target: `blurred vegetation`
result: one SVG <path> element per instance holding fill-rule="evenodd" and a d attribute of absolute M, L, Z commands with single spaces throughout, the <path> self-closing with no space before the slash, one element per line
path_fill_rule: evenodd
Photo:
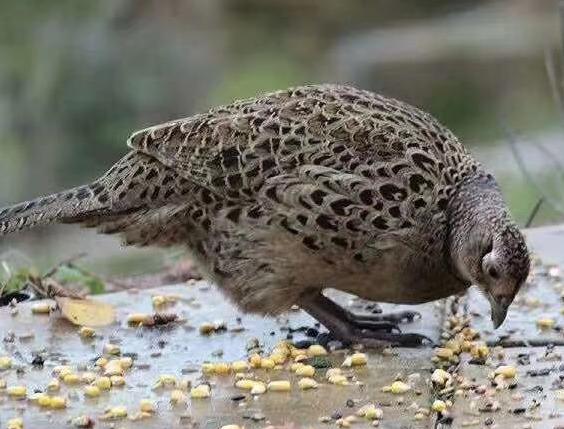
<path fill-rule="evenodd" d="M 505 139 L 499 120 L 500 113 L 508 117 L 509 125 L 531 134 L 554 128 L 557 120 L 544 68 L 544 47 L 557 45 L 557 37 L 548 37 L 544 32 L 557 26 L 552 3 L 529 0 L 484 1 L 356 0 L 352 1 L 332 0 L 98 0 L 61 0 L 56 2 L 0 0 L 0 196 L 0 205 L 83 183 L 102 173 L 125 152 L 125 140 L 133 130 L 178 117 L 187 116 L 211 106 L 265 91 L 306 83 L 346 82 L 410 101 L 432 112 L 478 153 Z M 515 168 L 512 175 L 504 171 L 502 184 L 519 219 L 524 220 L 536 197 Z M 472 48 L 445 48 L 438 45 L 460 39 L 465 21 L 476 19 Z M 514 20 L 518 38 L 509 32 L 494 40 L 484 37 L 489 28 L 503 28 Z M 435 33 L 445 24 L 445 37 L 437 36 L 437 46 L 426 46 L 419 34 Z M 419 60 L 402 55 L 402 36 L 418 48 Z M 368 50 L 399 29 L 399 36 L 375 51 Z M 543 211 L 541 221 L 561 220 L 555 213 Z M 491 7 L 493 12 L 479 14 L 474 11 Z M 492 54 L 495 47 L 504 55 Z M 452 20 L 460 20 L 461 24 L 451 25 Z M 354 58 L 344 64 L 341 58 Z"/>

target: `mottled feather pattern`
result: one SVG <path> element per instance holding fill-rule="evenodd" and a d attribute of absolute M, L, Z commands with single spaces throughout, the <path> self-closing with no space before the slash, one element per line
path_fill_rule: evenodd
<path fill-rule="evenodd" d="M 417 297 L 381 297 L 369 284 L 379 278 L 378 270 L 386 274 L 387 259 L 416 265 L 414 278 L 436 275 L 446 282 L 453 280 L 443 259 L 448 246 L 449 211 L 462 210 L 463 204 L 449 210 L 458 189 L 463 183 L 490 178 L 452 133 L 430 115 L 401 101 L 343 85 L 310 85 L 280 91 L 218 107 L 204 113 L 158 125 L 134 133 L 127 142 L 132 151 L 92 185 L 0 211 L 0 235 L 51 221 L 78 222 L 106 233 L 121 233 L 127 245 L 186 245 L 207 273 L 247 310 L 275 313 L 288 309 L 306 289 L 328 285 L 376 299 L 418 301 Z M 350 284 L 331 284 L 339 270 L 350 271 Z M 422 288 L 421 297 L 432 294 Z"/>

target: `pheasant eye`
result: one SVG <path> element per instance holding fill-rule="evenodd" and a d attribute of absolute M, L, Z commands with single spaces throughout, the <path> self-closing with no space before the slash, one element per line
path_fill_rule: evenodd
<path fill-rule="evenodd" d="M 496 279 L 499 277 L 498 271 L 493 267 L 489 267 L 488 270 L 488 274 L 491 278 Z"/>

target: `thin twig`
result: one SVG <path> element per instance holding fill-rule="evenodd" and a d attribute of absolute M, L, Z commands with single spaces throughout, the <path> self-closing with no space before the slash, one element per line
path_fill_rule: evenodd
<path fill-rule="evenodd" d="M 533 209 L 525 225 L 525 228 L 529 228 L 532 224 L 544 201 L 544 197 L 541 197 L 537 202 L 533 208 Z"/>

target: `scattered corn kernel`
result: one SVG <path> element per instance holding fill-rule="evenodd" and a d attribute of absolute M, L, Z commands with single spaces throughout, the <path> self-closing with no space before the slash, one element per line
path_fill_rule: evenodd
<path fill-rule="evenodd" d="M 54 378 L 52 379 L 51 379 L 47 386 L 47 391 L 51 392 L 55 392 L 59 390 L 60 390 L 60 383 L 58 379 Z"/>
<path fill-rule="evenodd" d="M 130 314 L 127 318 L 127 323 L 130 325 L 140 325 L 149 324 L 152 319 L 153 321 L 153 316 L 149 314 L 141 313 L 132 313 L 134 314 Z"/>
<path fill-rule="evenodd" d="M 251 395 L 260 395 L 265 393 L 267 388 L 265 383 L 257 381 L 253 386 L 250 391 Z"/>
<path fill-rule="evenodd" d="M 111 385 L 117 387 L 124 386 L 125 384 L 125 379 L 123 376 L 115 375 L 110 377 Z"/>
<path fill-rule="evenodd" d="M 505 365 L 497 368 L 494 372 L 495 375 L 503 375 L 503 377 L 507 379 L 509 378 L 513 378 L 515 377 L 517 372 L 515 367 L 510 365 Z"/>
<path fill-rule="evenodd" d="M 551 329 L 555 326 L 556 322 L 554 319 L 550 318 L 542 318 L 538 320 L 537 321 L 537 326 L 541 329 Z"/>
<path fill-rule="evenodd" d="M 167 303 L 166 297 L 159 295 L 152 297 L 152 303 L 154 307 L 162 306 Z"/>
<path fill-rule="evenodd" d="M 312 357 L 319 356 L 324 356 L 328 354 L 326 349 L 323 346 L 314 344 L 310 346 L 307 350 L 307 352 L 308 356 Z"/>
<path fill-rule="evenodd" d="M 88 397 L 93 398 L 100 396 L 101 392 L 101 390 L 98 386 L 94 385 L 89 385 L 84 387 L 84 395 Z"/>
<path fill-rule="evenodd" d="M 39 406 L 44 407 L 49 407 L 51 402 L 51 397 L 48 395 L 44 393 L 40 393 L 35 399 L 35 400 Z"/>
<path fill-rule="evenodd" d="M 170 391 L 170 400 L 171 404 L 175 405 L 183 403 L 186 403 L 187 399 L 187 397 L 185 393 L 181 390 L 177 389 Z"/>
<path fill-rule="evenodd" d="M 268 385 L 267 387 L 269 391 L 281 391 L 279 392 L 286 391 L 290 391 L 291 387 L 291 385 L 289 381 L 285 380 L 278 380 L 276 381 L 271 381 Z"/>
<path fill-rule="evenodd" d="M 298 382 L 298 387 L 303 390 L 305 390 L 314 389 L 318 387 L 318 383 L 313 378 L 305 377 L 306 378 L 301 378 Z"/>
<path fill-rule="evenodd" d="M 259 368 L 261 365 L 262 360 L 261 356 L 255 353 L 249 357 L 249 362 L 251 367 L 255 368 Z"/>
<path fill-rule="evenodd" d="M 126 407 L 122 406 L 117 406 L 111 408 L 107 410 L 106 411 L 102 417 L 102 420 L 110 420 L 117 419 L 126 418 L 128 413 Z"/>
<path fill-rule="evenodd" d="M 276 364 L 275 364 L 274 360 L 273 360 L 269 358 L 262 358 L 261 361 L 260 367 L 263 369 L 272 369 L 274 368 Z"/>
<path fill-rule="evenodd" d="M 209 385 L 205 384 L 201 384 L 191 389 L 190 394 L 191 398 L 198 399 L 203 398 L 207 398 L 211 396 L 211 390 Z"/>
<path fill-rule="evenodd" d="M 96 335 L 96 331 L 92 328 L 88 327 L 81 327 L 79 330 L 79 336 L 83 338 L 92 338 Z"/>
<path fill-rule="evenodd" d="M 37 314 L 48 314 L 51 312 L 52 306 L 50 303 L 44 302 L 40 302 L 42 303 L 37 303 L 33 305 L 32 305 L 31 309 L 32 313 Z"/>
<path fill-rule="evenodd" d="M 21 399 L 26 397 L 27 395 L 27 388 L 24 386 L 11 386 L 7 388 L 6 392 L 8 396 L 17 399 Z"/>
<path fill-rule="evenodd" d="M 437 348 L 435 351 L 435 355 L 441 359 L 447 360 L 452 358 L 454 355 L 454 353 L 452 349 L 441 347 L 442 348 Z"/>
<path fill-rule="evenodd" d="M 7 429 L 23 429 L 24 425 L 23 420 L 20 418 L 14 418 L 7 421 Z"/>
<path fill-rule="evenodd" d="M 156 411 L 156 407 L 153 401 L 146 399 L 144 399 L 140 401 L 140 411 L 146 413 L 155 413 Z"/>
<path fill-rule="evenodd" d="M 490 351 L 487 345 L 483 342 L 475 342 L 472 346 L 470 350 L 470 352 L 473 358 L 478 359 L 487 359 L 490 353 Z"/>
<path fill-rule="evenodd" d="M 390 392 L 394 394 L 400 394 L 405 393 L 411 389 L 411 387 L 407 384 L 401 381 L 396 381 L 391 384 L 390 388 Z"/>
<path fill-rule="evenodd" d="M 255 380 L 247 379 L 241 379 L 236 382 L 235 385 L 237 388 L 245 390 L 251 390 L 255 384 L 256 382 Z"/>
<path fill-rule="evenodd" d="M 119 359 L 120 366 L 121 366 L 123 370 L 126 370 L 132 367 L 133 365 L 133 360 L 131 357 L 127 356 Z"/>
<path fill-rule="evenodd" d="M 68 373 L 63 376 L 62 381 L 66 384 L 72 385 L 74 384 L 78 384 L 81 380 L 79 376 L 77 374 L 73 373 Z"/>
<path fill-rule="evenodd" d="M 354 354 L 346 358 L 342 365 L 342 366 L 347 367 L 358 366 L 362 366 L 367 364 L 367 358 L 366 354 L 362 353 L 354 353 Z"/>
<path fill-rule="evenodd" d="M 10 357 L 4 356 L 2 357 L 0 357 L 0 370 L 6 370 L 11 368 L 12 366 L 12 360 Z"/>
<path fill-rule="evenodd" d="M 436 369 L 433 373 L 431 377 L 432 382 L 437 384 L 441 386 L 443 386 L 452 379 L 452 376 L 446 371 L 442 369 Z"/>
<path fill-rule="evenodd" d="M 103 367 L 108 364 L 108 359 L 104 357 L 100 357 L 102 358 L 97 359 L 95 363 L 96 366 L 99 367 Z"/>
<path fill-rule="evenodd" d="M 313 366 L 309 365 L 300 365 L 296 370 L 296 375 L 301 376 L 308 377 L 312 377 L 315 373 L 315 369 Z"/>
<path fill-rule="evenodd" d="M 372 404 L 367 404 L 359 409 L 356 414 L 360 417 L 363 417 L 369 420 L 378 420 L 382 418 L 383 416 L 383 410 L 379 408 L 376 408 L 376 406 Z"/>
<path fill-rule="evenodd" d="M 61 409 L 66 408 L 67 404 L 66 399 L 62 397 L 58 396 L 54 396 L 56 397 L 51 397 L 50 400 L 49 407 L 53 409 Z"/>
<path fill-rule="evenodd" d="M 111 387 L 111 381 L 109 377 L 104 376 L 98 378 L 94 381 L 93 385 L 97 387 L 101 390 L 109 390 Z"/>
<path fill-rule="evenodd" d="M 104 375 L 106 376 L 110 376 L 123 375 L 124 371 L 124 370 L 121 364 L 120 360 L 113 360 L 108 362 L 104 368 Z"/>
<path fill-rule="evenodd" d="M 121 352 L 120 347 L 117 345 L 109 343 L 106 343 L 104 347 L 104 353 L 105 353 L 109 355 L 119 355 Z"/>
<path fill-rule="evenodd" d="M 202 366 L 202 370 L 204 374 L 226 375 L 230 373 L 231 371 L 231 365 L 227 363 L 204 363 Z"/>
<path fill-rule="evenodd" d="M 7 382 L 5 380 L 1 379 L 0 380 L 0 389 L 6 389 L 7 385 Z"/>
<path fill-rule="evenodd" d="M 156 387 L 166 387 L 164 388 L 176 387 L 177 383 L 177 378 L 172 375 L 164 374 L 159 377 L 159 378 L 155 386 Z"/>
<path fill-rule="evenodd" d="M 435 400 L 432 405 L 432 410 L 439 413 L 443 413 L 447 408 L 447 406 L 445 402 L 441 400 Z"/>
<path fill-rule="evenodd" d="M 96 379 L 97 375 L 91 372 L 84 372 L 86 373 L 82 373 L 80 377 L 80 381 L 85 384 L 89 384 L 93 383 Z"/>
<path fill-rule="evenodd" d="M 248 371 L 250 367 L 249 363 L 245 361 L 236 361 L 232 363 L 231 366 L 234 372 L 239 372 Z"/>

